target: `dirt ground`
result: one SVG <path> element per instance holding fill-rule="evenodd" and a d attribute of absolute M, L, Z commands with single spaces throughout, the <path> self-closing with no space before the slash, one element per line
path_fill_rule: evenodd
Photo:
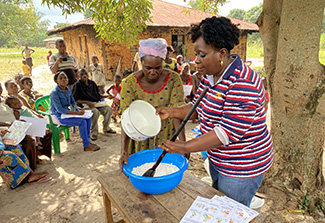
<path fill-rule="evenodd" d="M 24 184 L 13 190 L 9 189 L 0 178 L 0 223 L 5 223 L 9 222 L 16 223 L 89 223 L 105 223 L 100 185 L 97 179 L 98 176 L 109 172 L 118 169 L 118 162 L 120 151 L 120 124 L 111 123 L 111 126 L 117 131 L 117 135 L 108 135 L 100 133 L 98 139 L 95 143 L 101 147 L 101 150 L 94 152 L 84 152 L 83 147 L 78 132 L 73 133 L 71 128 L 71 140 L 67 141 L 61 136 L 61 155 L 53 155 L 52 161 L 43 156 L 44 164 L 39 165 L 36 172 L 48 171 L 53 179 L 52 181 L 45 183 Z M 258 223 L 267 222 L 319 222 L 310 217 L 302 215 L 301 213 L 293 213 L 289 212 L 285 209 L 278 209 L 275 201 L 266 199 L 265 204 L 260 210 L 260 214 L 254 222 Z M 204 166 L 204 160 L 200 153 L 195 153 L 191 155 L 188 170 L 199 178 L 207 176 Z M 47 75 L 36 77 L 36 87 L 51 89 L 54 85 Z M 186 126 L 186 133 L 187 139 L 195 138 L 195 134 L 190 130 L 198 125 L 190 122 Z M 121 217 L 113 207 L 114 220 L 119 221 Z M 48 85 L 44 88 L 44 82 L 52 84 Z"/>

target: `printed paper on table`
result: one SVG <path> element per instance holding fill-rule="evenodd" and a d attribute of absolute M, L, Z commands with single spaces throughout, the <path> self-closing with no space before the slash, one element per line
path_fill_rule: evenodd
<path fill-rule="evenodd" d="M 220 197 L 216 195 L 215 197 L 211 199 L 204 198 L 198 196 L 184 216 L 181 221 L 181 223 L 230 223 L 228 222 L 235 223 L 248 223 L 258 215 L 259 213 L 243 205 L 236 201 L 224 196 Z"/>

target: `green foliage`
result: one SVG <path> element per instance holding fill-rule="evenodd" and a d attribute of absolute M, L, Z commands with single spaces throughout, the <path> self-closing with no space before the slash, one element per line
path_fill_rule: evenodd
<path fill-rule="evenodd" d="M 57 28 L 65 26 L 71 24 L 67 22 L 63 23 L 57 22 L 56 23 L 54 26 L 54 28 Z"/>
<path fill-rule="evenodd" d="M 88 9 L 86 9 L 84 15 L 84 19 L 86 19 L 92 17 L 92 12 Z"/>
<path fill-rule="evenodd" d="M 300 203 L 299 205 L 299 209 L 302 210 L 307 211 L 310 205 L 310 196 L 308 195 L 303 195 L 305 196 L 301 196 L 303 197 L 299 199 Z"/>
<path fill-rule="evenodd" d="M 129 45 L 134 45 L 137 41 L 138 34 L 146 28 L 146 22 L 151 21 L 150 16 L 152 7 L 152 3 L 147 0 L 104 0 L 96 1 L 82 0 L 78 1 L 70 0 L 42 0 L 42 3 L 47 5 L 49 8 L 54 6 L 60 8 L 64 14 L 70 14 L 78 12 L 83 13 L 88 9 L 92 13 L 92 17 L 95 23 L 94 27 L 100 37 L 109 41 L 118 41 L 122 43 L 126 43 Z"/>
<path fill-rule="evenodd" d="M 45 45 L 45 43 L 41 41 L 46 38 L 44 32 L 47 28 L 48 22 L 46 21 L 41 22 L 40 19 L 42 15 L 36 13 L 34 6 L 28 0 L 24 1 L 13 1 L 0 1 L 0 21 L 1 19 L 0 28 L 0 46 L 14 47 L 17 43 L 19 46 L 26 42 L 30 44 Z"/>
<path fill-rule="evenodd" d="M 246 21 L 254 23 L 256 22 L 263 9 L 263 5 L 262 3 L 258 6 L 252 7 L 251 9 L 246 12 L 244 17 L 243 20 Z"/>
<path fill-rule="evenodd" d="M 228 1 L 226 0 L 190 0 L 189 3 L 189 4 L 192 8 L 197 9 L 202 11 L 207 12 L 214 14 L 217 14 L 218 12 L 218 8 L 223 5 Z"/>
<path fill-rule="evenodd" d="M 246 12 L 245 10 L 241 9 L 232 9 L 227 16 L 228 17 L 235 18 L 237 19 L 244 20 L 244 19 Z"/>

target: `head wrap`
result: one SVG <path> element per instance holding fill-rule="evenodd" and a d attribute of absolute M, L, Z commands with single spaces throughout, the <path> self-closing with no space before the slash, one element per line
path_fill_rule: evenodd
<path fill-rule="evenodd" d="M 165 39 L 161 38 L 150 38 L 148 39 L 139 41 L 139 57 L 142 58 L 149 55 L 152 56 L 161 57 L 159 58 L 165 59 L 167 52 L 167 42 Z"/>

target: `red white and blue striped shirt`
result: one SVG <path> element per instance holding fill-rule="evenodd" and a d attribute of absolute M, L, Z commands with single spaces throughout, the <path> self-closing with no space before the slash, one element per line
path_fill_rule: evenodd
<path fill-rule="evenodd" d="M 209 86 L 209 90 L 199 105 L 197 109 L 200 121 L 200 131 L 204 134 L 213 130 L 223 144 L 222 146 L 209 150 L 208 155 L 210 160 L 214 165 L 215 169 L 225 176 L 241 178 L 250 178 L 263 174 L 271 167 L 273 160 L 273 146 L 272 138 L 267 128 L 266 121 L 266 115 L 264 106 L 265 100 L 265 94 L 263 85 L 259 76 L 251 69 L 243 63 L 238 55 L 231 55 L 236 58 L 232 63 L 225 71 L 217 83 L 214 83 L 213 76 L 205 75 L 202 79 L 196 95 L 192 102 L 194 103 L 205 87 Z"/>

